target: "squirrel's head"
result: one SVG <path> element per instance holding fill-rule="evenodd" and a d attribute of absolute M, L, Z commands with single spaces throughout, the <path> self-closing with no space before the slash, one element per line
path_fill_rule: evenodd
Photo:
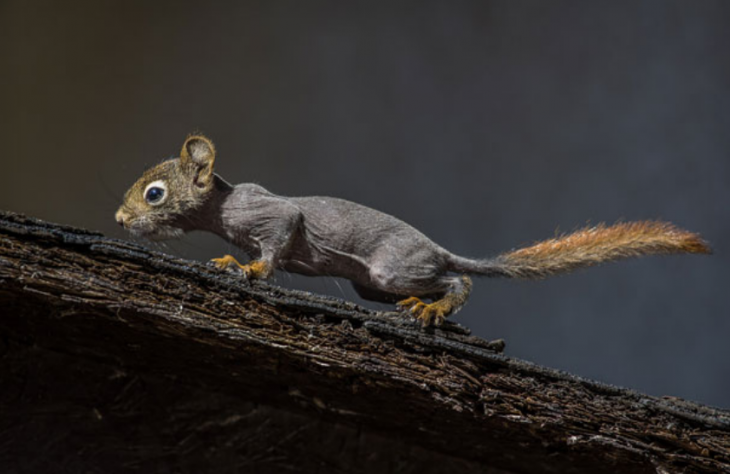
<path fill-rule="evenodd" d="M 215 149 L 211 141 L 202 135 L 188 137 L 183 145 L 180 157 L 168 160 L 146 171 L 126 193 L 122 204 L 115 216 L 118 223 L 135 235 L 141 236 L 154 240 L 161 240 L 180 237 L 185 231 L 192 228 L 190 219 L 206 200 L 214 185 L 214 177 L 213 168 L 215 156 Z"/>

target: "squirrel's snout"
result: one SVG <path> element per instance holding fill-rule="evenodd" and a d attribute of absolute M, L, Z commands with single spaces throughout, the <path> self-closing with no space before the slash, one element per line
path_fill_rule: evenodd
<path fill-rule="evenodd" d="M 115 218 L 117 222 L 120 226 L 125 227 L 125 219 L 129 219 L 121 209 L 116 212 L 115 217 Z"/>

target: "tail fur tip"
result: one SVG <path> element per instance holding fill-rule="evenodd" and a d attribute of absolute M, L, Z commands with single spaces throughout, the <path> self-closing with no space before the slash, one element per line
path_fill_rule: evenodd
<path fill-rule="evenodd" d="M 713 249 L 708 242 L 701 237 L 697 234 L 690 234 L 687 238 L 684 243 L 683 248 L 687 253 L 704 254 L 710 255 L 714 253 Z"/>
<path fill-rule="evenodd" d="M 713 254 L 713 250 L 710 245 L 700 234 L 682 229 L 669 223 L 656 223 L 661 227 L 665 227 L 659 233 L 664 233 L 675 242 L 676 251 L 683 253 L 698 254 Z"/>

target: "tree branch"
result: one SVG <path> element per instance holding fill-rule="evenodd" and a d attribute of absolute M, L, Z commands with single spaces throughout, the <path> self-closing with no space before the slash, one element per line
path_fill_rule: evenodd
<path fill-rule="evenodd" d="M 372 311 L 337 299 L 283 289 L 263 283 L 248 284 L 239 276 L 87 231 L 55 225 L 10 213 L 0 213 L 0 463 L 12 472 L 35 472 L 33 468 L 65 466 L 74 471 L 122 472 L 160 468 L 190 472 L 213 466 L 251 468 L 273 472 L 293 472 L 310 467 L 323 472 L 438 472 L 442 470 L 469 472 L 600 473 L 721 472 L 730 470 L 730 413 L 677 399 L 657 398 L 588 380 L 500 355 L 503 343 L 482 341 L 454 323 L 428 332 L 397 314 Z"/>

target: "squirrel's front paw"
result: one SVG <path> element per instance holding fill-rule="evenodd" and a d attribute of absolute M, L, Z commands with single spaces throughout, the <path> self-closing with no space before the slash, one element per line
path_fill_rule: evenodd
<path fill-rule="evenodd" d="M 211 259 L 211 261 L 218 269 L 226 269 L 234 267 L 243 272 L 244 276 L 249 279 L 256 279 L 265 278 L 269 275 L 270 271 L 269 265 L 265 262 L 260 260 L 252 262 L 248 264 L 240 264 L 232 255 L 225 255 L 224 257 Z"/>
<path fill-rule="evenodd" d="M 217 268 L 223 270 L 233 267 L 235 267 L 240 269 L 244 266 L 238 262 L 232 255 L 226 255 L 220 258 L 213 258 L 210 262 Z"/>

